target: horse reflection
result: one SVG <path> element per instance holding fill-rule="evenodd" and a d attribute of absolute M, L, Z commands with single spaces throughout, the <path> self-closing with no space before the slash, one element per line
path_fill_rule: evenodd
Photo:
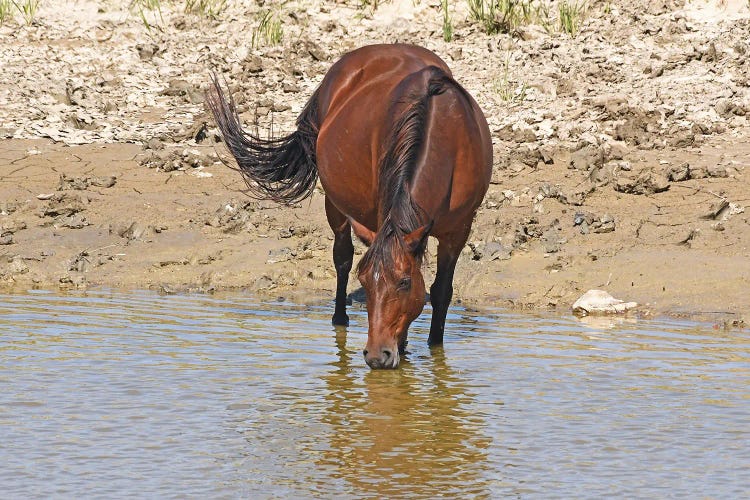
<path fill-rule="evenodd" d="M 346 480 L 355 493 L 387 492 L 387 496 L 396 496 L 400 493 L 416 494 L 431 492 L 449 496 L 489 495 L 489 480 L 483 472 L 487 465 L 486 450 L 491 440 L 482 434 L 483 421 L 466 410 L 472 400 L 472 395 L 464 386 L 461 379 L 449 366 L 441 348 L 433 349 L 430 357 L 414 364 L 406 363 L 401 371 L 371 371 L 362 376 L 362 371 L 351 369 L 352 353 L 346 346 L 346 331 L 342 328 L 337 330 L 338 359 L 333 365 L 334 369 L 326 378 L 328 408 L 322 420 L 332 427 L 327 449 L 318 464 L 335 471 L 333 476 Z"/>

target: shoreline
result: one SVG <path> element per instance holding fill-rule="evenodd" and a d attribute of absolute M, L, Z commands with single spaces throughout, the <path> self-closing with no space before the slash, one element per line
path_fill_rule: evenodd
<path fill-rule="evenodd" d="M 5 50 L 0 56 L 0 97 L 8 104 L 0 107 L 0 290 L 113 288 L 176 291 L 244 290 L 257 295 L 333 296 L 336 281 L 331 257 L 332 235 L 324 215 L 322 190 L 290 209 L 246 198 L 241 176 L 218 161 L 225 154 L 202 98 L 212 69 L 232 88 L 244 125 L 282 133 L 293 130 L 295 117 L 338 56 L 361 45 L 396 41 L 423 45 L 441 56 L 484 111 L 492 133 L 494 158 L 492 182 L 456 269 L 454 301 L 527 310 L 569 312 L 573 302 L 589 289 L 603 289 L 618 299 L 642 303 L 635 315 L 710 318 L 718 323 L 750 322 L 750 93 L 747 30 L 750 8 L 738 2 L 641 2 L 592 6 L 575 37 L 531 23 L 520 26 L 516 33 L 488 35 L 456 4 L 454 40 L 443 40 L 435 10 L 424 2 L 393 0 L 365 14 L 354 5 L 297 0 L 285 4 L 284 39 L 277 45 L 248 43 L 263 7 L 230 5 L 216 20 L 189 15 L 166 3 L 158 37 L 122 6 L 84 0 L 62 9 L 41 5 L 37 22 L 26 26 L 10 20 L 0 28 Z M 428 287 L 434 274 L 435 246 L 431 240 L 424 272 Z M 350 276 L 349 293 L 359 289 L 355 275 Z M 357 241 L 355 259 L 365 250 Z M 731 16 L 719 4 L 732 4 Z"/>

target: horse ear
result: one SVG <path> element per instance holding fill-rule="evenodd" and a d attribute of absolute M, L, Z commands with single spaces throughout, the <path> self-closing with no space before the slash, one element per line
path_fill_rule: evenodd
<path fill-rule="evenodd" d="M 372 231 L 368 228 L 350 217 L 349 220 L 355 235 L 366 245 L 369 247 L 372 243 L 376 237 L 376 233 Z"/>
<path fill-rule="evenodd" d="M 407 247 L 412 254 L 415 255 L 421 254 L 424 250 L 428 237 L 433 226 L 434 220 L 417 229 L 404 236 L 404 241 Z"/>

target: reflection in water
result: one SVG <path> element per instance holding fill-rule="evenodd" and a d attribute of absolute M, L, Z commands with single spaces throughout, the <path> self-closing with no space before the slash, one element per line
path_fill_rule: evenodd
<path fill-rule="evenodd" d="M 404 362 L 400 370 L 368 371 L 361 382 L 352 366 L 352 356 L 346 345 L 346 329 L 336 329 L 337 360 L 333 363 L 334 370 L 326 376 L 328 406 L 322 418 L 331 427 L 329 452 L 320 460 L 320 465 L 337 469 L 336 476 L 348 480 L 355 491 L 387 492 L 391 495 L 437 492 L 448 495 L 488 495 L 486 478 L 479 477 L 486 463 L 486 450 L 490 441 L 480 436 L 482 421 L 471 416 L 468 410 L 472 403 L 470 394 L 447 363 L 442 348 L 433 349 L 431 355 L 418 360 L 419 364 Z"/>
<path fill-rule="evenodd" d="M 573 318 L 459 311 L 449 316 L 445 348 L 431 351 L 426 345 L 429 313 L 413 323 L 411 353 L 397 371 L 369 371 L 362 358 L 367 322 L 364 308 L 351 308 L 352 327 L 331 332 L 329 305 L 261 304 L 242 296 L 160 296 L 148 293 L 91 293 L 63 296 L 37 292 L 0 298 L 0 489 L 3 498 L 177 498 L 444 497 L 681 498 L 686 497 L 745 498 L 750 480 L 750 337 L 747 330 L 715 330 L 709 325 L 669 320 L 583 324 Z"/>

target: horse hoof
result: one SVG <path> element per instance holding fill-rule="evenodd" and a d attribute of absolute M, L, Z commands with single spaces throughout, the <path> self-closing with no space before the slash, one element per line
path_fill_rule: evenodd
<path fill-rule="evenodd" d="M 348 315 L 345 315 L 340 317 L 338 316 L 333 316 L 332 319 L 332 325 L 335 326 L 349 326 L 349 319 Z"/>

